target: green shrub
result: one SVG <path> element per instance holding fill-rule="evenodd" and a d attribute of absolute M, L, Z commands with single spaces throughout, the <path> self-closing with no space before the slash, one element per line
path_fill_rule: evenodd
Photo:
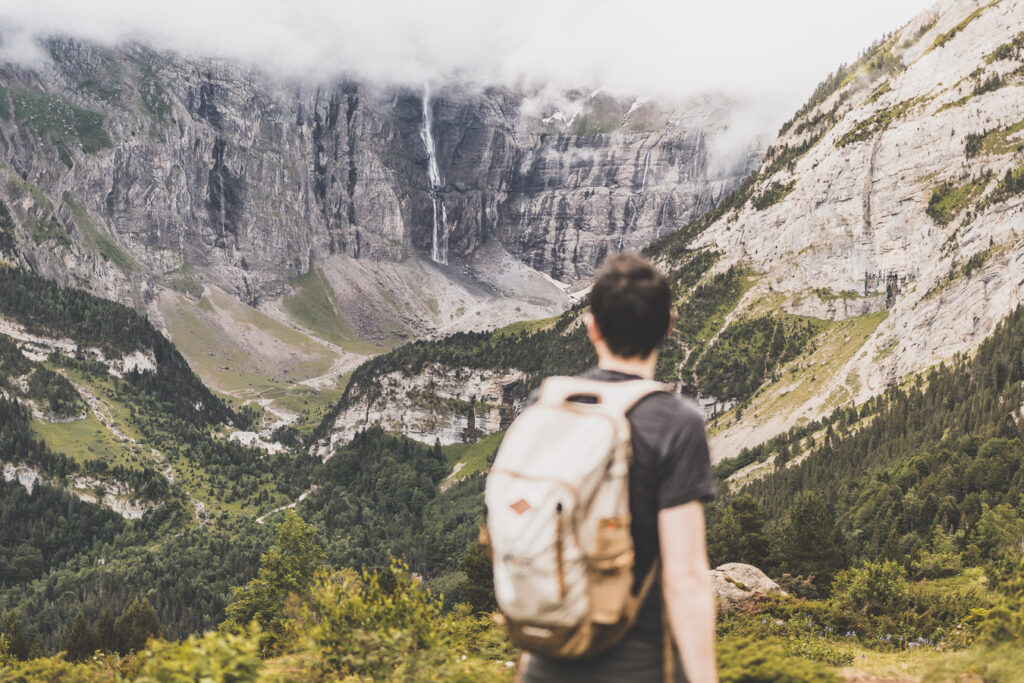
<path fill-rule="evenodd" d="M 39 92 L 27 89 L 12 90 L 15 118 L 39 138 L 47 137 L 55 144 L 74 142 L 87 154 L 92 154 L 98 151 L 112 146 L 112 141 L 103 126 L 104 117 L 101 113 L 79 107 L 71 103 L 59 95 Z"/>
<path fill-rule="evenodd" d="M 832 602 L 839 609 L 874 616 L 887 616 L 896 617 L 907 609 L 910 599 L 908 585 L 904 569 L 893 561 L 872 562 L 866 561 L 859 566 L 839 572 L 833 584 L 832 595 Z"/>
<path fill-rule="evenodd" d="M 202 636 L 193 636 L 180 643 L 155 640 L 149 642 L 149 647 L 139 658 L 144 662 L 136 680 L 140 683 L 176 683 L 182 681 L 240 683 L 273 680 L 260 674 L 264 663 L 260 657 L 260 631 L 255 625 L 249 629 L 233 633 L 208 632 Z"/>
<path fill-rule="evenodd" d="M 464 609 L 454 614 L 443 614 L 441 599 L 419 585 L 403 563 L 394 562 L 386 572 L 320 571 L 315 578 L 309 599 L 303 604 L 293 606 L 291 627 L 297 638 L 305 641 L 305 650 L 310 653 L 313 668 L 322 675 L 349 676 L 385 681 L 426 680 L 464 681 L 501 679 L 504 668 L 499 663 L 479 661 L 479 654 L 509 656 L 483 619 L 467 617 Z"/>
<path fill-rule="evenodd" d="M 133 680 L 135 669 L 134 659 L 128 658 L 121 658 L 115 655 L 96 657 L 81 663 L 71 663 L 59 655 L 48 658 L 40 658 L 5 666 L 0 666 L 0 679 L 6 683 L 120 683 L 125 680 Z"/>
<path fill-rule="evenodd" d="M 1001 587 L 1003 595 L 991 609 L 974 611 L 976 615 L 981 617 L 979 630 L 981 639 L 986 643 L 1016 642 L 1024 645 L 1024 562 L 1022 562 L 1013 576 Z"/>
<path fill-rule="evenodd" d="M 728 639 L 721 642 L 718 651 L 719 678 L 722 683 L 837 683 L 841 680 L 824 665 L 820 663 L 788 656 L 783 646 L 776 642 L 753 638 Z"/>

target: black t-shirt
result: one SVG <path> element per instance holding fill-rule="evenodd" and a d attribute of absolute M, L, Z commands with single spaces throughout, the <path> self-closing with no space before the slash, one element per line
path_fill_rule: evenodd
<path fill-rule="evenodd" d="M 634 576 L 634 592 L 638 592 L 643 580 L 660 551 L 657 521 L 658 511 L 698 500 L 708 501 L 715 495 L 704 421 L 696 406 L 676 395 L 661 392 L 647 396 L 636 404 L 626 415 L 630 424 L 633 455 L 630 470 L 630 504 L 635 555 Z M 629 638 L 642 640 L 660 648 L 662 644 L 661 591 L 659 577 L 641 608 Z M 624 381 L 639 378 L 633 375 L 596 368 L 582 374 L 584 378 L 606 381 Z"/>

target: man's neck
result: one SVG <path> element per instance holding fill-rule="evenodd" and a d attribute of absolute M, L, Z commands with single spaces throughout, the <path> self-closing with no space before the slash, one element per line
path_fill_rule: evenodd
<path fill-rule="evenodd" d="M 603 370 L 638 376 L 645 379 L 653 379 L 657 360 L 657 353 L 652 353 L 648 357 L 640 358 L 626 358 L 609 354 L 605 355 L 599 355 L 597 367 Z"/>

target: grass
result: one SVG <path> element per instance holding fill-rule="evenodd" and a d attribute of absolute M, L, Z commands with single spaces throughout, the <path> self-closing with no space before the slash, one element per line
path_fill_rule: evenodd
<path fill-rule="evenodd" d="M 843 290 L 837 293 L 829 288 L 816 288 L 813 291 L 821 301 L 832 301 L 844 299 L 847 300 L 857 299 L 860 295 L 856 291 L 850 290 Z"/>
<path fill-rule="evenodd" d="M 33 419 L 32 428 L 47 444 L 52 450 L 64 454 L 81 463 L 91 460 L 103 460 L 112 465 L 121 464 L 132 465 L 132 451 L 127 444 L 122 444 L 100 423 L 90 411 L 84 419 L 61 423 L 54 423 Z"/>
<path fill-rule="evenodd" d="M 172 340 L 188 361 L 193 370 L 207 383 L 226 393 L 245 398 L 257 398 L 270 389 L 287 390 L 302 380 L 319 376 L 327 372 L 335 358 L 331 352 L 308 336 L 270 318 L 262 313 L 235 300 L 220 290 L 208 288 L 198 304 L 180 296 L 162 310 Z M 247 348 L 243 341 L 251 345 Z"/>
<path fill-rule="evenodd" d="M 284 411 L 296 414 L 300 417 L 293 425 L 303 437 L 310 435 L 320 423 L 325 415 L 341 398 L 350 377 L 350 373 L 340 377 L 336 386 L 329 389 L 315 389 L 306 385 L 299 385 L 286 390 L 280 389 L 272 389 L 263 393 L 263 397 L 272 399 L 272 406 Z"/>
<path fill-rule="evenodd" d="M 517 336 L 525 332 L 528 335 L 533 334 L 551 326 L 558 320 L 559 316 L 554 316 L 548 318 L 515 322 L 495 330 L 490 339 L 496 340 L 502 337 L 511 336 Z"/>
<path fill-rule="evenodd" d="M 493 458 L 504 436 L 504 430 L 487 436 L 472 444 L 453 444 L 442 447 L 443 452 L 452 468 L 459 463 L 465 463 L 457 476 L 461 477 L 480 472 L 485 472 L 489 469 Z"/>
<path fill-rule="evenodd" d="M 48 138 L 55 143 L 75 143 L 87 154 L 93 154 L 103 149 L 112 147 L 112 141 L 103 126 L 104 116 L 100 113 L 76 106 L 58 95 L 39 92 L 27 89 L 13 90 L 11 97 L 14 107 L 14 117 L 38 138 Z"/>
<path fill-rule="evenodd" d="M 975 645 L 966 649 L 948 652 L 925 649 L 912 652 L 907 651 L 885 652 L 857 647 L 854 664 L 839 670 L 841 675 L 853 680 L 872 680 L 864 677 L 895 678 L 902 677 L 927 683 L 947 683 L 973 681 L 1020 681 L 1024 665 L 1024 652 L 1019 643 L 1007 643 L 996 646 Z"/>
<path fill-rule="evenodd" d="M 11 118 L 10 103 L 6 88 L 0 86 L 0 120 L 8 121 Z"/>
<path fill-rule="evenodd" d="M 71 200 L 70 195 L 65 195 L 64 202 L 71 212 L 74 223 L 81 230 L 89 245 L 105 259 L 115 265 L 126 274 L 137 272 L 140 268 L 138 263 L 128 254 L 108 235 L 100 231 L 91 220 L 86 209 Z"/>
<path fill-rule="evenodd" d="M 291 282 L 292 293 L 284 296 L 283 307 L 298 322 L 320 337 L 345 349 L 360 354 L 378 354 L 386 349 L 358 339 L 342 315 L 331 286 L 321 271 L 314 267 L 307 273 Z"/>
<path fill-rule="evenodd" d="M 137 468 L 158 466 L 150 451 L 154 448 L 163 454 L 174 473 L 175 481 L 173 488 L 179 491 L 188 491 L 195 498 L 206 504 L 210 514 L 214 515 L 223 512 L 236 516 L 252 516 L 258 512 L 257 507 L 240 500 L 227 503 L 216 489 L 208 471 L 187 452 L 175 447 L 177 440 L 174 435 L 155 428 L 147 415 L 140 413 L 134 418 L 130 407 L 116 399 L 115 381 L 112 377 L 88 372 L 74 366 L 61 366 L 58 370 L 98 399 L 103 420 L 137 443 L 120 442 L 113 432 L 102 425 L 91 411 L 85 420 L 61 424 L 33 421 L 33 429 L 55 450 L 61 452 L 78 461 L 101 459 L 113 466 L 119 464 Z M 274 488 L 271 475 L 264 473 L 261 477 L 259 488 L 273 494 Z M 272 508 L 291 502 L 284 494 L 271 495 L 268 507 Z M 140 426 L 143 420 L 149 422 L 151 429 L 156 429 L 155 438 L 147 438 Z M 219 435 L 224 438 L 229 430 L 223 430 Z"/>
<path fill-rule="evenodd" d="M 198 270 L 194 266 L 186 263 L 178 268 L 164 273 L 164 277 L 167 282 L 174 290 L 185 294 L 194 299 L 199 299 L 202 297 L 204 288 L 202 283 L 199 278 Z"/>
<path fill-rule="evenodd" d="M 621 124 L 624 111 L 619 108 L 613 99 L 602 95 L 598 96 L 587 101 L 582 110 L 573 123 L 571 130 L 573 135 L 583 136 L 610 133 L 616 130 Z"/>

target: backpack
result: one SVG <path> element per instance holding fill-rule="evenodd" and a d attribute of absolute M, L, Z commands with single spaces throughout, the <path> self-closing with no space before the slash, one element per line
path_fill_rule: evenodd
<path fill-rule="evenodd" d="M 629 502 L 629 468 L 632 454 L 630 426 L 625 414 L 642 398 L 670 388 L 650 380 L 605 381 L 553 376 L 542 383 L 537 401 L 525 409 L 507 431 L 487 479 L 485 491 L 486 534 L 493 556 L 495 596 L 514 645 L 544 656 L 575 659 L 600 653 L 618 642 L 629 631 L 657 573 L 658 561 L 654 562 L 637 595 L 632 594 L 634 555 Z"/>

